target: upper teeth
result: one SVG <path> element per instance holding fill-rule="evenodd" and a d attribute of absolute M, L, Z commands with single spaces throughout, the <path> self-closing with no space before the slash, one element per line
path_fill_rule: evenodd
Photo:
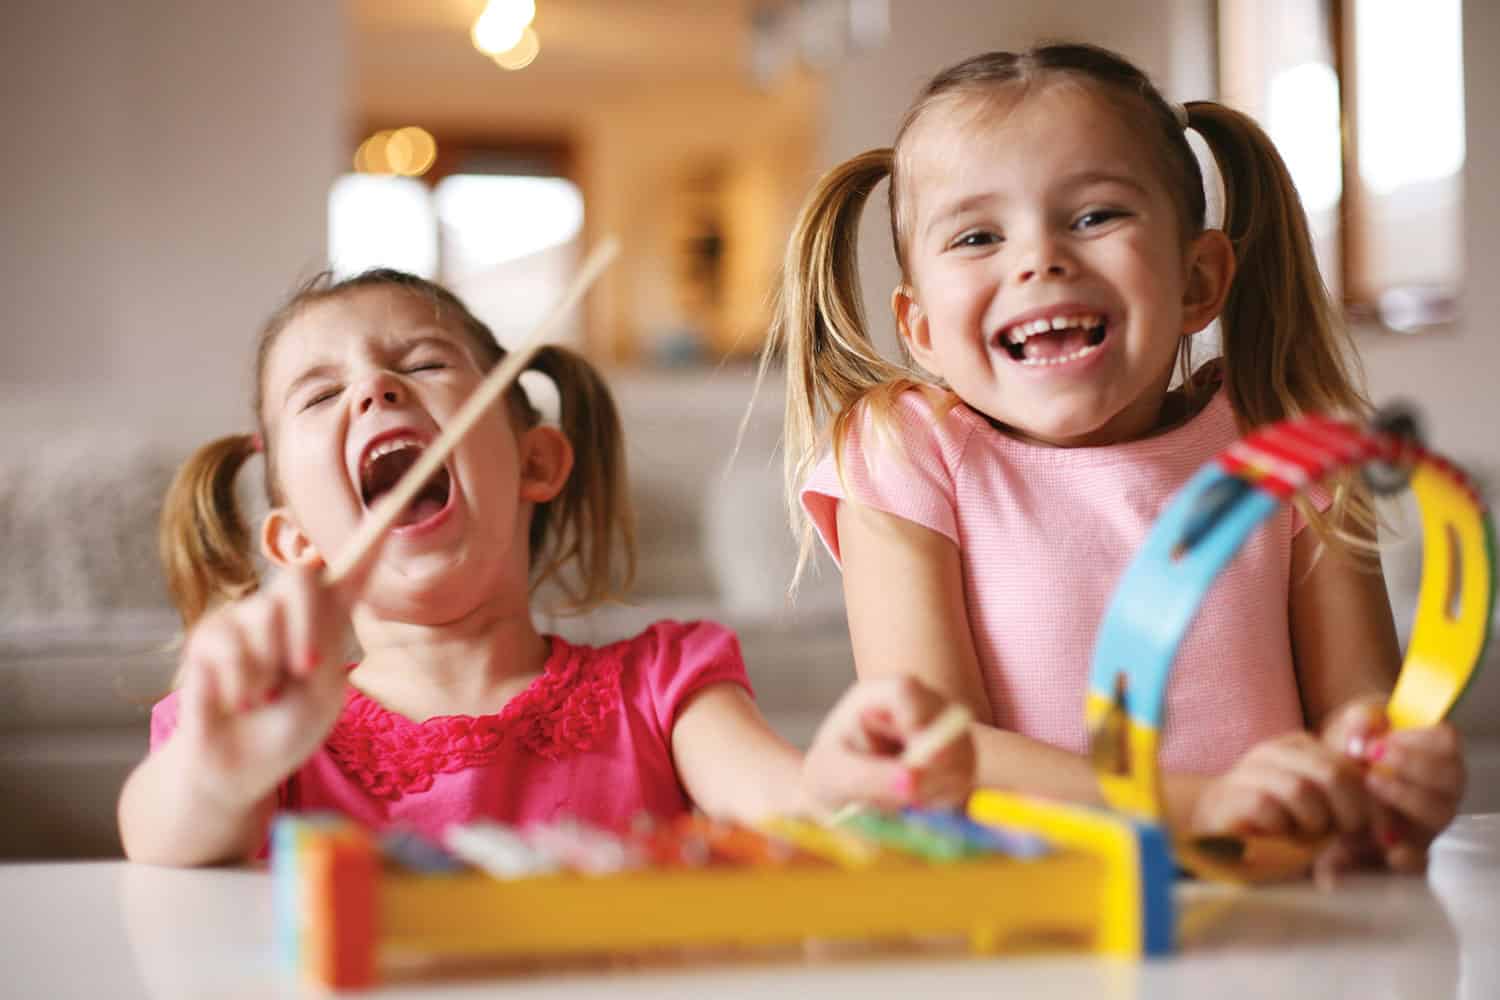
<path fill-rule="evenodd" d="M 1104 324 L 1104 317 L 1092 314 L 1066 316 L 1044 317 L 1011 326 L 1003 332 L 1007 341 L 1013 344 L 1022 344 L 1031 337 L 1042 333 L 1071 328 L 1081 328 L 1090 329 Z"/>
<path fill-rule="evenodd" d="M 382 441 L 371 448 L 366 454 L 362 464 L 362 473 L 367 472 L 375 461 L 384 455 L 408 448 L 424 448 L 424 443 L 414 436 L 399 436 Z"/>

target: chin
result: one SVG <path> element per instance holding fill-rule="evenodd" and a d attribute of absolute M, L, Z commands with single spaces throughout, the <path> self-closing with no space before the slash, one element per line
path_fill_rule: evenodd
<path fill-rule="evenodd" d="M 467 607 L 477 604 L 481 577 L 459 560 L 427 557 L 398 561 L 382 567 L 370 590 L 381 595 L 380 600 L 368 602 L 383 617 L 392 617 L 415 624 L 441 624 L 463 616 Z"/>

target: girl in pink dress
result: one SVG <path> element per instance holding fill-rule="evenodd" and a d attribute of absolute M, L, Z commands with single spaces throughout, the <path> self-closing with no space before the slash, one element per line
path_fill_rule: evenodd
<path fill-rule="evenodd" d="M 165 501 L 161 542 L 171 589 L 188 630 L 176 689 L 153 708 L 150 752 L 124 785 L 118 809 L 122 839 L 130 859 L 190 866 L 248 858 L 263 850 L 273 811 L 333 809 L 377 831 L 394 825 L 438 838 L 449 825 L 484 819 L 510 824 L 569 818 L 620 831 L 642 812 L 662 819 L 695 807 L 731 818 L 828 810 L 849 802 L 961 801 L 972 778 L 972 748 L 966 737 L 917 770 L 896 759 L 905 740 L 933 719 L 947 702 L 917 682 L 858 684 L 829 716 L 806 758 L 774 733 L 755 706 L 735 636 L 714 622 L 658 622 L 638 635 L 594 649 L 538 632 L 529 605 L 537 582 L 556 578 L 581 610 L 615 594 L 633 563 L 620 426 L 607 388 L 584 359 L 560 347 L 543 348 L 529 367 L 555 382 L 561 401 L 560 426 L 543 423 L 518 385 L 479 422 L 361 566 L 334 588 L 322 583 L 324 561 L 343 548 L 368 510 L 434 441 L 503 353 L 489 330 L 449 291 L 414 276 L 381 269 L 333 284 L 326 277 L 307 286 L 270 319 L 259 340 L 254 413 L 258 432 L 209 443 L 183 466 Z M 235 474 L 255 453 L 264 456 L 270 509 L 257 533 L 260 552 L 279 570 L 267 586 L 257 580 L 249 529 L 234 505 Z M 362 654 L 351 667 L 345 656 L 350 629 Z"/>
<path fill-rule="evenodd" d="M 1269 139 L 1248 117 L 1212 102 L 1169 105 L 1140 71 L 1117 55 L 1088 45 L 1050 45 L 1022 53 L 988 52 L 939 73 L 916 99 L 891 147 L 860 154 L 825 175 L 804 210 L 788 254 L 780 321 L 769 351 L 786 354 L 788 486 L 794 517 L 805 511 L 804 559 L 814 528 L 841 563 L 858 675 L 916 677 L 973 709 L 979 783 L 1097 802 L 1082 718 L 1093 641 L 1114 587 L 1167 501 L 1199 466 L 1250 428 L 1299 413 L 1367 413 L 1346 359 L 1347 336 L 1319 276 L 1297 192 Z M 1339 850 L 1367 852 L 1400 869 L 1420 868 L 1430 839 L 1453 818 L 1465 783 L 1460 744 L 1451 726 L 1386 734 L 1381 709 L 1401 660 L 1375 547 L 1370 498 L 1343 486 L 1262 529 L 1210 592 L 1179 652 L 1171 679 L 1163 738 L 1167 806 L 1178 829 L 1348 836 Z M 862 204 L 887 179 L 894 249 L 902 274 L 891 300 L 902 352 L 896 361 L 877 352 L 863 323 L 855 251 Z M 1207 226 L 1204 178 L 1186 132 L 1199 132 L 1224 176 L 1223 227 Z M 1194 371 L 1193 339 L 1217 319 L 1223 357 Z"/>

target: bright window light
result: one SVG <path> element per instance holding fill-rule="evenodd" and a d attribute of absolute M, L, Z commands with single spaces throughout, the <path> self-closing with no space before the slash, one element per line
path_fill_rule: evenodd
<path fill-rule="evenodd" d="M 1326 211 L 1336 205 L 1342 191 L 1342 165 L 1339 89 L 1337 75 L 1327 63 L 1307 62 L 1276 73 L 1270 84 L 1268 103 L 1268 131 L 1285 161 L 1305 207 L 1310 212 Z"/>
<path fill-rule="evenodd" d="M 341 278 L 375 267 L 391 267 L 433 279 L 439 275 L 438 231 L 427 186 L 414 178 L 384 175 L 348 174 L 336 180 L 329 194 L 329 262 L 336 276 Z"/>
<path fill-rule="evenodd" d="M 1459 0 L 1425 0 L 1421 3 L 1386 2 L 1353 3 L 1355 22 L 1355 58 L 1358 81 L 1357 121 L 1360 177 L 1371 190 L 1384 195 L 1411 184 L 1448 178 L 1462 170 L 1465 154 L 1461 13 Z"/>
<path fill-rule="evenodd" d="M 438 219 L 442 227 L 446 276 L 451 280 L 461 280 L 506 262 L 525 257 L 571 242 L 581 231 L 583 220 L 583 198 L 577 186 L 561 178 L 474 174 L 449 176 L 437 185 L 434 194 Z"/>

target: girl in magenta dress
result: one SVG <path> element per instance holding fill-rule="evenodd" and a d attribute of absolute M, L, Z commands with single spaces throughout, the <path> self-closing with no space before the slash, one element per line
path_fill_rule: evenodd
<path fill-rule="evenodd" d="M 305 287 L 271 318 L 260 336 L 253 410 L 257 431 L 206 444 L 181 470 L 165 502 L 161 543 L 171 589 L 188 629 L 176 688 L 152 710 L 150 754 L 129 777 L 118 805 L 123 844 L 130 858 L 179 866 L 238 860 L 260 853 L 276 810 L 335 810 L 376 831 L 396 826 L 440 839 L 448 825 L 485 819 L 515 825 L 569 818 L 621 831 L 641 813 L 664 819 L 695 807 L 733 819 L 831 810 L 853 800 L 887 804 L 960 801 L 972 779 L 972 747 L 964 737 L 920 769 L 903 766 L 898 751 L 947 704 L 919 682 L 857 684 L 830 714 L 806 757 L 775 734 L 755 706 L 735 635 L 717 623 L 664 621 L 606 646 L 584 647 L 538 631 L 530 608 L 535 585 L 553 579 L 581 610 L 617 594 L 633 563 L 621 431 L 609 391 L 586 360 L 560 347 L 544 347 L 528 367 L 554 382 L 562 405 L 558 424 L 543 422 L 518 384 L 479 421 L 361 566 L 333 588 L 323 584 L 324 562 L 340 552 L 369 510 L 440 434 L 504 352 L 486 326 L 446 289 L 410 275 L 381 269 L 336 283 L 323 278 Z M 235 506 L 235 475 L 256 454 L 263 458 L 270 511 L 253 532 Z M 269 583 L 258 580 L 253 544 L 276 571 Z M 351 634 L 361 653 L 351 665 L 347 656 Z"/>

